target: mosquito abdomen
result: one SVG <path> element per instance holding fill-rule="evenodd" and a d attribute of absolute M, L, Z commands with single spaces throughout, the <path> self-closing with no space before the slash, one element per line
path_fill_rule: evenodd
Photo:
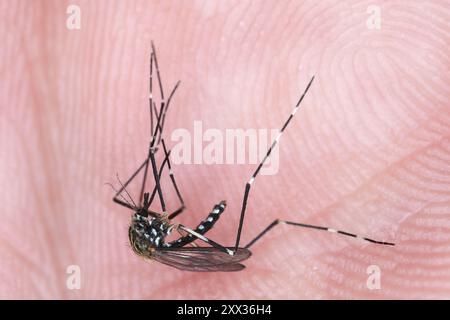
<path fill-rule="evenodd" d="M 221 201 L 220 203 L 215 205 L 213 209 L 209 214 L 206 219 L 201 222 L 194 230 L 196 232 L 203 235 L 204 234 L 211 229 L 224 211 L 226 206 L 226 201 Z M 192 242 L 197 239 L 190 234 L 167 244 L 168 247 L 181 247 Z"/>

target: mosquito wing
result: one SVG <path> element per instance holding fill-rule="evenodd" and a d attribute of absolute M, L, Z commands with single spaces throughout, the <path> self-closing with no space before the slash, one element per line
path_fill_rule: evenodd
<path fill-rule="evenodd" d="M 210 271 L 208 272 L 219 271 L 225 272 L 242 270 L 246 267 L 238 262 L 248 259 L 251 255 L 251 253 L 248 249 L 240 248 L 237 250 L 233 256 L 223 252 L 216 248 L 210 247 L 183 247 L 181 248 L 162 248 L 153 253 L 152 258 L 153 259 L 159 262 L 176 268 L 181 270 L 201 272 Z"/>

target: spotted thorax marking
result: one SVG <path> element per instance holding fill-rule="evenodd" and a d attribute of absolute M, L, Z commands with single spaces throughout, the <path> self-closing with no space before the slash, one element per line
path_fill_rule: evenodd
<path fill-rule="evenodd" d="M 167 218 L 163 216 L 159 217 L 145 217 L 138 213 L 132 215 L 132 221 L 129 229 L 130 241 L 138 252 L 145 252 L 152 248 L 150 247 L 157 248 L 164 245 L 164 239 L 172 232 L 174 225 L 169 222 Z"/>

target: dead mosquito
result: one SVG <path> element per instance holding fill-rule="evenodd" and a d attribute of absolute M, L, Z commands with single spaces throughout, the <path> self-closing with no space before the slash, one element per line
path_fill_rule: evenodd
<path fill-rule="evenodd" d="M 166 115 L 173 96 L 179 84 L 178 80 L 166 101 L 161 78 L 155 48 L 152 41 L 152 51 L 150 56 L 149 105 L 151 136 L 147 158 L 124 184 L 119 181 L 121 188 L 116 191 L 113 201 L 133 211 L 129 232 L 129 239 L 132 248 L 136 254 L 182 270 L 195 271 L 238 271 L 244 269 L 244 265 L 240 263 L 251 256 L 250 248 L 270 230 L 278 224 L 286 224 L 299 227 L 310 228 L 365 240 L 372 243 L 393 246 L 394 243 L 378 241 L 351 233 L 330 228 L 276 219 L 263 230 L 244 247 L 239 247 L 241 234 L 243 227 L 249 193 L 252 185 L 260 170 L 279 141 L 282 134 L 293 118 L 313 81 L 312 77 L 290 115 L 281 128 L 278 135 L 246 184 L 243 199 L 235 244 L 233 247 L 226 247 L 204 236 L 216 223 L 227 206 L 224 200 L 215 206 L 205 219 L 193 229 L 172 221 L 185 210 L 185 204 L 175 179 L 170 160 L 170 152 L 167 148 L 163 136 L 163 131 Z M 170 179 L 180 204 L 179 208 L 168 214 L 160 182 L 163 171 L 167 165 Z M 126 188 L 143 169 L 144 174 L 140 188 L 139 203 L 135 203 Z M 159 112 L 153 94 L 154 70 L 158 81 L 160 99 L 159 104 Z M 149 168 L 153 177 L 155 184 L 152 193 L 144 192 Z M 162 212 L 151 211 L 150 208 L 157 194 Z M 178 239 L 168 242 L 164 241 L 173 231 L 177 231 L 181 235 Z M 156 153 L 162 149 L 164 153 L 161 165 L 157 169 Z M 207 243 L 208 247 L 199 247 L 194 243 L 198 240 Z"/>

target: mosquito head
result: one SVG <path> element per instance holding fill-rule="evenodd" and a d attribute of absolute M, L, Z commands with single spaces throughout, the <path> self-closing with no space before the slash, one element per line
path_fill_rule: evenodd
<path fill-rule="evenodd" d="M 132 224 L 129 228 L 129 238 L 130 244 L 134 252 L 138 255 L 147 257 L 151 257 L 151 256 L 155 249 L 155 246 L 151 243 L 145 239 L 145 236 L 143 236 L 143 233 L 136 229 L 136 226 Z"/>
<path fill-rule="evenodd" d="M 155 248 L 154 241 L 150 241 L 151 235 L 152 237 L 150 225 L 147 216 L 144 215 L 145 210 L 140 209 L 133 215 L 131 223 L 128 231 L 129 239 L 131 246 L 133 250 L 136 254 L 145 256 L 149 256 L 154 248 Z"/>

